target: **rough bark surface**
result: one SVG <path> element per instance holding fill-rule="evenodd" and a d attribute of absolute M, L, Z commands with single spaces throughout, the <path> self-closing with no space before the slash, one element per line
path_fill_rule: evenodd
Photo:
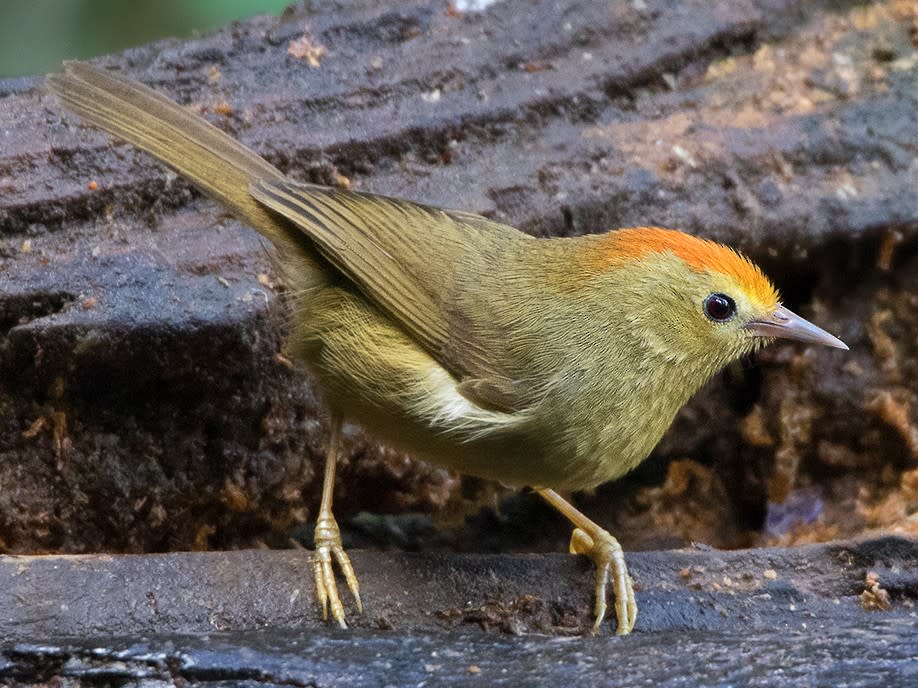
<path fill-rule="evenodd" d="M 568 556 L 413 555 L 358 551 L 354 558 L 368 603 L 364 615 L 351 614 L 352 627 L 345 632 L 329 629 L 316 618 L 308 556 L 302 552 L 259 551 L 121 556 L 0 556 L 0 681 L 7 685 L 277 685 L 314 686 L 453 685 L 557 685 L 559 681 L 582 685 L 910 686 L 918 647 L 913 606 L 918 587 L 918 540 L 888 537 L 852 542 L 726 552 L 704 549 L 639 553 L 630 557 L 641 606 L 636 632 L 626 639 L 613 636 L 607 623 L 596 636 L 582 635 L 590 625 L 592 573 L 587 562 Z"/>
<path fill-rule="evenodd" d="M 0 556 L 0 636 L 6 641 L 78 638 L 93 635 L 123 637 L 149 634 L 252 630 L 257 628 L 318 630 L 328 627 L 317 612 L 309 552 L 247 550 L 231 552 L 109 556 L 104 555 Z M 628 558 L 641 602 L 640 631 L 698 630 L 749 632 L 774 628 L 794 629 L 808 619 L 857 627 L 872 615 L 910 617 L 918 590 L 918 539 L 889 536 L 796 547 L 722 551 L 709 548 L 637 553 Z M 565 555 L 410 554 L 358 551 L 352 563 L 361 575 L 361 591 L 367 601 L 366 613 L 358 614 L 348 599 L 348 619 L 354 628 L 435 633 L 464 626 L 509 633 L 581 634 L 591 627 L 594 571 L 587 559 Z M 876 580 L 879 592 L 866 596 L 869 575 Z"/>
<path fill-rule="evenodd" d="M 632 547 L 702 540 L 723 546 L 843 536 L 869 526 L 913 529 L 918 508 L 918 389 L 918 157 L 918 63 L 914 45 L 918 24 L 914 4 L 763 0 L 602 2 L 504 0 L 482 13 L 456 13 L 443 2 L 340 2 L 237 23 L 207 38 L 154 44 L 102 60 L 190 105 L 296 178 L 338 184 L 486 214 L 536 234 L 572 234 L 647 223 L 670 226 L 731 243 L 764 265 L 785 293 L 785 303 L 848 341 L 851 353 L 781 346 L 723 375 L 692 401 L 642 472 L 581 502 Z M 316 505 L 323 434 L 310 384 L 280 356 L 284 327 L 282 300 L 267 254 L 257 238 L 148 157 L 65 116 L 38 78 L 0 82 L 0 549 L 10 552 L 156 551 L 244 546 L 286 538 Z M 389 452 L 351 430 L 336 498 L 337 512 L 460 510 L 488 490 Z M 526 501 L 514 523 L 501 516 L 507 540 L 483 546 L 555 547 L 566 529 Z M 482 547 L 485 528 L 464 537 Z M 554 524 L 546 531 L 531 528 L 535 519 Z"/>

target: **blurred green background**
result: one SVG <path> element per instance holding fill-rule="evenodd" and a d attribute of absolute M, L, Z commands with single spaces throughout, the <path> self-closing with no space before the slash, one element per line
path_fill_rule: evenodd
<path fill-rule="evenodd" d="M 234 19 L 260 14 L 277 14 L 293 0 L 0 0 L 0 78 L 14 76 L 45 73 L 57 69 L 63 59 L 93 57 L 167 37 L 184 37 L 218 28 Z"/>

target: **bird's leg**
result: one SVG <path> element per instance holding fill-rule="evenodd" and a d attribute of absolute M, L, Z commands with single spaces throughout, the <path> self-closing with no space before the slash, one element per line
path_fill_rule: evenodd
<path fill-rule="evenodd" d="M 593 631 L 598 630 L 606 613 L 607 582 L 611 573 L 615 598 L 615 608 L 618 625 L 617 634 L 622 635 L 629 634 L 634 627 L 637 611 L 632 580 L 628 573 L 621 546 L 613 536 L 574 507 L 554 491 L 549 489 L 540 489 L 539 494 L 575 525 L 570 542 L 570 552 L 576 554 L 584 554 L 592 560 L 597 568 L 595 592 L 595 620 Z"/>
<path fill-rule="evenodd" d="M 313 570 L 314 574 L 318 601 L 322 608 L 323 618 L 327 620 L 330 606 L 332 617 L 342 628 L 346 628 L 343 605 L 340 600 L 334 574 L 333 559 L 337 562 L 355 599 L 359 611 L 362 612 L 362 605 L 359 594 L 359 585 L 349 558 L 343 548 L 339 528 L 332 512 L 332 500 L 334 487 L 336 463 L 340 448 L 341 429 L 343 422 L 340 416 L 334 415 L 331 421 L 331 429 L 327 452 L 321 501 L 314 536 Z"/>

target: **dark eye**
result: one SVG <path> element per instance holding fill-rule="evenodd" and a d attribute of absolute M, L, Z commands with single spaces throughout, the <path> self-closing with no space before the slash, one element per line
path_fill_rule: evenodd
<path fill-rule="evenodd" d="M 703 306 L 705 315 L 710 319 L 716 322 L 725 322 L 734 316 L 736 312 L 736 304 L 732 298 L 722 293 L 713 293 L 704 299 Z"/>

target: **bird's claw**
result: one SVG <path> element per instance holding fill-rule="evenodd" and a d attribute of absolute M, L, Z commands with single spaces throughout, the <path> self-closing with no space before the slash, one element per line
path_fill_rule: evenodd
<path fill-rule="evenodd" d="M 319 517 L 315 530 L 315 550 L 313 556 L 313 568 L 318 602 L 322 608 L 323 620 L 327 620 L 330 607 L 332 617 L 341 628 L 347 628 L 344 611 L 338 592 L 334 570 L 333 559 L 341 570 L 349 588 L 355 599 L 358 611 L 362 613 L 362 605 L 359 593 L 359 584 L 349 558 L 343 548 L 339 528 L 331 513 Z"/>
<path fill-rule="evenodd" d="M 592 535 L 577 527 L 573 532 L 570 543 L 570 553 L 587 555 L 596 565 L 595 614 L 594 632 L 599 629 L 607 611 L 607 583 L 611 573 L 613 584 L 618 635 L 625 635 L 631 632 L 635 624 L 637 612 L 632 580 L 628 573 L 621 546 L 611 534 L 604 530 L 600 530 Z"/>

